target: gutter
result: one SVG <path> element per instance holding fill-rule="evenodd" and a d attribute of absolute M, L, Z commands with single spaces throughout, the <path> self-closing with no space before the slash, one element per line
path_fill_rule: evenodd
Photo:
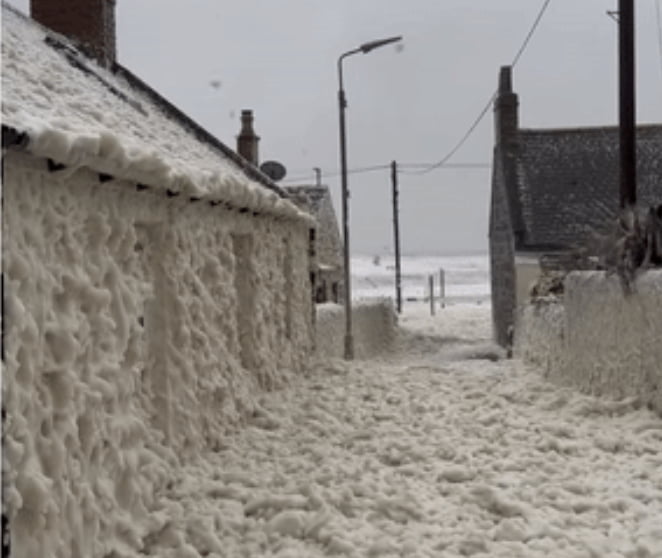
<path fill-rule="evenodd" d="M 2 123 L 2 156 L 0 160 L 0 180 L 4 179 L 5 152 L 10 151 L 26 151 L 31 141 L 28 133 Z M 191 203 L 206 203 L 213 207 L 221 205 L 228 211 L 235 211 L 241 214 L 249 214 L 257 216 L 263 213 L 271 214 L 269 208 L 265 211 L 239 205 L 204 195 L 203 197 L 189 196 L 187 201 Z M 54 173 L 67 168 L 66 164 L 60 163 L 44 155 L 34 155 L 45 160 L 47 171 Z M 88 167 L 92 172 L 96 172 L 100 185 L 113 180 L 117 177 L 96 168 Z M 138 177 L 129 178 L 125 176 L 123 179 L 135 184 L 135 188 L 138 192 L 154 188 L 155 186 L 140 182 Z M 313 218 L 299 210 L 297 215 L 273 213 L 276 218 L 282 217 L 296 220 L 304 218 L 308 220 Z M 180 196 L 181 192 L 160 188 L 155 188 L 164 192 L 167 198 L 174 198 Z M 290 200 L 288 196 L 281 195 L 280 199 Z M 2 193 L 0 189 L 0 206 L 2 203 Z"/>

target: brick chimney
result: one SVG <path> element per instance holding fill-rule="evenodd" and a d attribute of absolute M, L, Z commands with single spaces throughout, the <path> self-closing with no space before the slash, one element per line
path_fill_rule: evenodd
<path fill-rule="evenodd" d="M 115 16 L 115 0 L 31 0 L 31 15 L 33 19 L 56 32 L 66 36 L 78 44 L 84 52 L 98 61 L 103 67 L 111 68 L 116 59 Z"/>
<path fill-rule="evenodd" d="M 500 67 L 498 91 L 494 106 L 495 132 L 495 157 L 499 157 L 501 165 L 509 210 L 512 229 L 516 248 L 524 243 L 525 230 L 518 190 L 517 163 L 519 119 L 518 114 L 518 96 L 512 90 L 512 68 L 508 66 Z"/>
<path fill-rule="evenodd" d="M 512 83 L 511 66 L 504 66 L 500 68 L 498 90 L 496 99 L 494 104 L 495 120 L 495 143 L 498 145 L 509 146 L 514 141 L 516 141 L 518 128 L 518 96 L 513 92 Z"/>
<path fill-rule="evenodd" d="M 242 110 L 241 115 L 241 129 L 237 139 L 237 151 L 242 157 L 257 167 L 259 163 L 258 150 L 258 143 L 260 139 L 256 134 L 253 128 L 253 114 L 252 110 Z"/>

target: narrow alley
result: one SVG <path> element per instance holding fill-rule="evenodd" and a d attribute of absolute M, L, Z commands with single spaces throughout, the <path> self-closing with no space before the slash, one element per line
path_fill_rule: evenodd
<path fill-rule="evenodd" d="M 317 556 L 479 556 L 569 558 L 662 556 L 662 420 L 630 400 L 617 402 L 582 395 L 550 383 L 515 360 L 506 360 L 490 342 L 490 307 L 455 306 L 429 318 L 422 307 L 406 310 L 398 349 L 380 360 L 319 362 L 308 376 L 284 390 L 266 395 L 250 425 L 228 438 L 227 445 L 184 470 L 160 502 L 146 554 L 153 556 L 276 556 L 280 557 Z"/>

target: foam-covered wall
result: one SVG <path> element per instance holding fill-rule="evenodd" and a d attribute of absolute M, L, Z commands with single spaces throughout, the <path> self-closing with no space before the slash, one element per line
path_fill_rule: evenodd
<path fill-rule="evenodd" d="M 557 378 L 562 374 L 565 366 L 564 360 L 565 352 L 564 346 L 565 310 L 561 300 L 551 298 L 547 300 L 540 300 L 533 304 L 527 304 L 521 307 L 519 311 L 515 335 L 515 353 L 524 360 L 534 365 L 547 377 L 553 376 Z"/>
<path fill-rule="evenodd" d="M 617 398 L 636 397 L 662 415 L 662 270 L 650 270 L 637 277 L 630 294 L 625 294 L 617 275 L 607 276 L 602 272 L 573 272 L 566 277 L 564 298 L 556 302 L 543 302 L 528 306 L 521 315 L 517 330 L 516 352 L 526 360 L 541 367 L 550 379 L 579 387 L 583 391 Z"/>
<path fill-rule="evenodd" d="M 515 267 L 515 286 L 516 308 L 519 309 L 527 302 L 531 288 L 538 278 L 540 274 L 540 267 L 537 257 L 532 257 L 516 256 Z"/>
<path fill-rule="evenodd" d="M 232 212 L 207 203 L 171 198 L 153 190 L 137 191 L 135 185 L 118 181 L 100 183 L 98 175 L 84 170 L 47 172 L 46 161 L 10 152 L 5 158 L 3 228 L 5 367 L 3 372 L 4 508 L 10 519 L 12 554 L 15 558 L 43 556 L 70 557 L 136 555 L 154 517 L 154 497 L 179 465 L 204 448 L 221 448 L 228 429 L 253 412 L 260 390 L 274 388 L 304 368 L 312 347 L 307 223 L 300 221 Z"/>
<path fill-rule="evenodd" d="M 397 317 L 390 299 L 383 300 L 355 301 L 352 307 L 352 329 L 354 344 L 355 358 L 371 358 L 391 349 L 396 337 Z M 344 353 L 345 319 L 344 306 L 331 303 L 317 304 L 316 323 L 316 352 L 319 357 L 330 358 L 342 358 Z"/>

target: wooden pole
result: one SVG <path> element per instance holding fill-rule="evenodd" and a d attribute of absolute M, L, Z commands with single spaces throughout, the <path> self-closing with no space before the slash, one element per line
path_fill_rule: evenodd
<path fill-rule="evenodd" d="M 445 272 L 443 268 L 441 268 L 439 273 L 440 283 L 440 294 L 441 308 L 445 308 Z"/>
<path fill-rule="evenodd" d="M 429 285 L 430 310 L 431 315 L 434 316 L 435 314 L 435 304 L 434 299 L 435 301 L 434 292 L 434 275 L 429 275 L 428 279 Z"/>
<path fill-rule="evenodd" d="M 396 308 L 398 313 L 402 312 L 401 274 L 400 240 L 399 229 L 398 181 L 397 166 L 396 161 L 392 161 L 391 166 L 392 190 L 393 212 L 394 245 L 395 259 L 395 279 L 396 301 Z"/>
<path fill-rule="evenodd" d="M 620 140 L 620 208 L 630 207 L 636 205 L 636 135 L 635 124 L 636 120 L 635 101 L 635 83 L 634 0 L 619 0 L 619 118 Z"/>

